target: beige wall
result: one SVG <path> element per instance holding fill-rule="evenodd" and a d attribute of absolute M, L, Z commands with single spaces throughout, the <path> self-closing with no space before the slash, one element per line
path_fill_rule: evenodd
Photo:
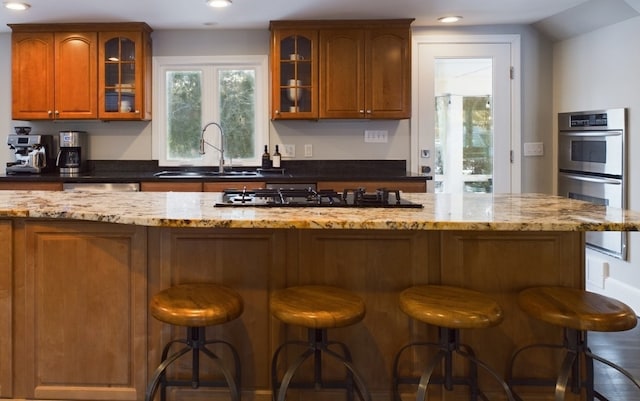
<path fill-rule="evenodd" d="M 313 144 L 313 159 L 410 159 L 410 120 L 396 121 L 325 121 L 319 122 L 297 121 L 270 123 L 270 143 L 296 144 L 296 159 L 306 159 L 303 154 L 304 144 Z M 445 31 L 413 29 L 440 34 L 444 33 L 503 34 L 520 34 L 522 38 L 522 142 L 543 142 L 546 149 L 551 149 L 552 143 L 551 116 L 551 45 L 546 39 L 539 36 L 535 30 L 527 26 L 497 26 L 493 27 L 476 27 Z M 268 54 L 270 33 L 266 30 L 235 30 L 231 31 L 209 30 L 184 31 L 158 31 L 153 33 L 154 56 L 255 54 Z M 55 134 L 59 131 L 74 129 L 90 132 L 90 148 L 89 157 L 93 159 L 151 159 L 151 123 L 131 122 L 62 122 L 58 123 L 42 122 L 30 122 L 35 132 Z M 527 192 L 552 192 L 553 171 L 549 168 L 550 156 L 549 151 L 544 157 L 522 158 L 522 191 Z M 9 121 L 10 93 L 8 89 L 0 95 L 0 111 L 0 124 L 10 130 L 13 125 L 22 123 Z M 387 144 L 364 143 L 363 134 L 366 129 L 389 131 L 389 140 Z M 9 88 L 10 82 L 9 56 L 0 59 L 0 72 L 4 68 L 7 73 L 0 75 L 0 87 Z M 10 54 L 10 34 L 0 34 L 0 54 Z M 10 156 L 10 152 L 0 152 L 1 166 Z"/>
<path fill-rule="evenodd" d="M 640 152 L 640 101 L 639 90 L 640 53 L 634 50 L 636 38 L 640 37 L 640 16 L 602 29 L 557 43 L 554 47 L 553 75 L 554 79 L 554 113 L 577 110 L 587 110 L 624 107 L 628 108 L 627 162 L 628 205 L 630 209 L 640 210 L 640 158 L 635 156 Z M 606 262 L 609 266 L 608 277 L 604 282 L 604 288 L 595 287 L 588 281 L 589 288 L 620 299 L 634 307 L 640 314 L 640 233 L 629 233 L 629 261 L 625 262 L 591 251 L 587 251 L 587 261 L 593 274 L 602 273 L 602 264 Z"/>

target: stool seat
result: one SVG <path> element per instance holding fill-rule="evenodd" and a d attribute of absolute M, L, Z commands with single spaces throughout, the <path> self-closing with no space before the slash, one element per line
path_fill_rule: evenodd
<path fill-rule="evenodd" d="M 417 285 L 404 290 L 399 296 L 399 304 L 402 311 L 413 318 L 422 322 L 436 326 L 459 329 L 483 328 L 495 326 L 504 319 L 502 309 L 495 300 L 479 292 L 457 287 L 434 285 Z"/>
<path fill-rule="evenodd" d="M 365 315 L 365 305 L 363 300 L 356 295 L 343 289 L 329 286 L 313 285 L 291 287 L 274 291 L 270 300 L 270 308 L 274 317 L 287 324 L 313 329 L 325 329 L 349 326 L 362 320 Z"/>
<path fill-rule="evenodd" d="M 561 287 L 535 287 L 521 291 L 517 300 L 520 308 L 533 317 L 551 324 L 576 330 L 587 331 L 612 332 L 629 330 L 635 327 L 637 323 L 636 313 L 627 305 L 619 301 L 599 294 L 577 289 Z"/>
<path fill-rule="evenodd" d="M 243 301 L 240 295 L 231 288 L 216 283 L 195 283 L 191 284 L 180 284 L 166 289 L 154 295 L 150 303 L 150 312 L 158 320 L 173 325 L 191 327 L 202 327 L 216 325 L 232 321 L 241 315 L 243 311 Z"/>

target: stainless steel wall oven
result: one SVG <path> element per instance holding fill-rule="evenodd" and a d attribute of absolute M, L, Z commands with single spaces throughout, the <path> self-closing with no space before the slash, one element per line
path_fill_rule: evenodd
<path fill-rule="evenodd" d="M 597 204 L 619 208 L 626 208 L 626 187 L 625 183 L 626 169 L 625 141 L 626 137 L 626 109 L 616 109 L 562 113 L 558 114 L 558 195 L 586 201 Z M 615 257 L 626 260 L 627 256 L 627 234 L 622 232 L 587 232 L 586 237 L 587 246 L 591 248 Z"/>

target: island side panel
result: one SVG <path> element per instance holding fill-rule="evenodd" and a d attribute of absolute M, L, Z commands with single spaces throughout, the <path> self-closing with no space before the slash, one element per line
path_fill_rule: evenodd
<path fill-rule="evenodd" d="M 437 232 L 417 231 L 305 230 L 301 230 L 298 257 L 298 284 L 325 284 L 339 286 L 353 291 L 364 299 L 366 306 L 366 315 L 363 321 L 352 326 L 330 330 L 330 339 L 342 341 L 350 347 L 356 368 L 362 373 L 364 380 L 375 399 L 388 399 L 391 386 L 391 370 L 394 354 L 415 334 L 415 326 L 398 307 L 398 293 L 411 285 L 431 282 L 430 271 L 439 273 L 439 237 Z M 288 326 L 285 331 L 287 340 L 297 339 L 305 340 L 306 331 Z M 319 394 L 304 392 L 302 399 L 332 399 Z M 327 377 L 343 374 L 344 368 L 327 368 Z M 343 397 L 342 391 L 332 395 L 334 399 Z"/>
<path fill-rule="evenodd" d="M 229 229 L 149 228 L 149 282 L 148 293 L 149 297 L 161 290 L 180 283 L 197 282 L 215 282 L 227 285 L 237 290 L 244 300 L 244 313 L 236 320 L 222 325 L 206 328 L 207 339 L 219 339 L 231 342 L 240 354 L 242 369 L 242 387 L 243 397 L 266 401 L 271 399 L 270 386 L 270 357 L 275 346 L 273 338 L 280 334 L 271 332 L 272 328 L 269 310 L 269 289 L 285 286 L 285 275 L 292 262 L 289 256 L 290 234 L 287 230 Z M 150 374 L 159 364 L 162 347 L 171 339 L 184 338 L 185 334 L 184 328 L 177 328 L 159 322 L 149 315 L 149 350 L 148 367 Z M 208 379 L 223 379 L 220 373 L 210 361 L 201 357 L 201 377 Z M 227 392 L 217 389 L 199 388 L 197 399 L 228 399 Z M 189 358 L 183 358 L 173 367 L 172 374 L 186 379 L 191 371 Z M 189 389 L 169 388 L 175 399 L 191 399 L 196 393 Z M 230 356 L 226 352 L 219 355 L 228 361 Z"/>
<path fill-rule="evenodd" d="M 504 310 L 504 321 L 497 327 L 479 330 L 462 330 L 461 340 L 471 345 L 476 351 L 477 356 L 484 360 L 501 374 L 505 374 L 507 363 L 514 351 L 521 346 L 534 343 L 562 343 L 562 333 L 561 329 L 530 318 L 521 312 L 517 304 L 517 295 L 519 291 L 532 286 L 547 285 L 584 288 L 584 234 L 580 232 L 538 232 L 444 231 L 442 235 L 442 262 L 441 283 L 475 289 L 495 297 Z M 528 376 L 553 377 L 561 363 L 561 355 L 557 352 L 538 352 L 527 354 L 515 373 Z M 485 376 L 481 376 L 482 386 L 492 400 L 505 398 L 496 383 Z"/>
<path fill-rule="evenodd" d="M 13 261 L 12 220 L 0 220 L 0 397 L 6 398 L 12 396 L 12 380 L 13 376 L 12 367 L 12 347 L 13 343 L 12 330 L 12 300 L 13 296 L 12 285 L 12 265 Z"/>
<path fill-rule="evenodd" d="M 146 227 L 69 221 L 22 220 L 16 226 L 15 244 L 18 251 L 15 260 L 15 312 L 18 323 L 15 332 L 15 398 L 65 399 L 92 400 L 109 398 L 115 400 L 143 400 L 146 383 Z"/>

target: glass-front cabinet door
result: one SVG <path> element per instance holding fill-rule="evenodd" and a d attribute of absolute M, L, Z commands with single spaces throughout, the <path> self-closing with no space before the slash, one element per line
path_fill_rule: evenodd
<path fill-rule="evenodd" d="M 273 33 L 272 52 L 272 119 L 314 119 L 318 117 L 317 94 L 318 87 L 317 82 L 317 31 L 280 30 L 274 29 Z"/>
<path fill-rule="evenodd" d="M 143 77 L 145 66 L 142 32 L 105 32 L 101 33 L 99 61 L 100 68 L 99 75 L 99 116 L 103 119 L 143 119 L 144 96 Z"/>

